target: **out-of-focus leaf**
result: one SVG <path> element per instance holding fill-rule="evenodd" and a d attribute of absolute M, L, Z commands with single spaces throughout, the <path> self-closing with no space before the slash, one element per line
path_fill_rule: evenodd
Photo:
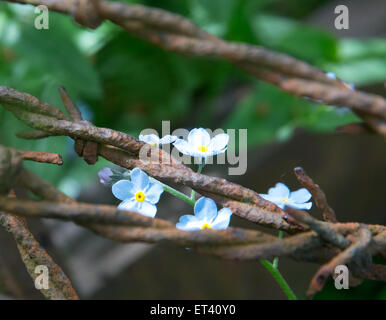
<path fill-rule="evenodd" d="M 333 72 L 340 78 L 348 82 L 353 83 L 356 85 L 367 85 L 375 83 L 384 82 L 386 79 L 386 58 L 366 58 L 362 59 L 350 61 L 334 64 L 326 64 L 325 66 L 326 70 Z"/>
<path fill-rule="evenodd" d="M 367 39 L 363 40 L 357 39 L 343 39 L 339 42 L 338 49 L 338 55 L 339 59 L 344 60 L 356 59 L 370 57 L 381 57 L 386 58 L 386 39 L 379 39 L 375 38 L 373 39 Z"/>
<path fill-rule="evenodd" d="M 261 0 L 257 2 L 248 0 L 241 0 L 236 2 L 234 9 L 228 23 L 228 30 L 226 35 L 226 39 L 233 41 L 239 41 L 253 44 L 257 44 L 257 39 L 252 27 L 251 22 L 252 21 L 251 17 L 256 13 L 260 6 L 263 6 L 266 1 Z"/>
<path fill-rule="evenodd" d="M 66 17 L 51 12 L 51 24 L 49 30 L 38 30 L 32 27 L 33 20 L 20 24 L 20 40 L 13 47 L 17 56 L 17 59 L 23 61 L 25 67 L 24 72 L 24 76 L 32 79 L 35 83 L 46 86 L 46 82 L 51 83 L 55 80 L 55 84 L 64 86 L 71 90 L 77 96 L 95 97 L 100 97 L 101 91 L 98 75 L 92 65 L 90 60 L 81 53 L 79 49 L 72 40 L 72 36 L 75 28 L 69 20 L 61 20 Z M 33 74 L 35 81 L 31 78 Z"/>
<path fill-rule="evenodd" d="M 303 127 L 315 131 L 330 131 L 341 125 L 359 120 L 352 112 L 328 106 L 315 104 L 302 100 L 283 92 L 276 88 L 268 84 L 260 83 L 253 92 L 240 103 L 225 123 L 223 127 L 230 128 L 248 128 L 248 145 L 254 145 L 273 140 L 285 140 L 290 137 L 294 128 L 299 127 Z"/>
<path fill-rule="evenodd" d="M 117 119 L 127 113 L 146 117 L 149 122 L 163 118 L 180 116 L 186 108 L 191 94 L 191 88 L 195 86 L 196 81 L 194 70 L 189 70 L 189 65 L 182 63 L 182 58 L 166 52 L 156 47 L 131 36 L 125 33 L 121 33 L 106 45 L 99 53 L 97 57 L 97 65 L 103 81 L 105 90 L 105 105 L 96 116 L 99 120 L 102 112 L 104 120 L 112 120 Z M 132 123 L 127 125 L 136 127 L 139 123 Z"/>
<path fill-rule="evenodd" d="M 334 61 L 337 59 L 336 44 L 336 39 L 330 34 L 295 21 L 290 19 L 276 16 L 259 14 L 253 17 L 252 25 L 257 36 L 261 40 L 262 44 L 274 49 L 285 52 L 312 63 L 318 64 L 324 61 Z"/>
<path fill-rule="evenodd" d="M 338 46 L 338 53 L 339 61 L 332 63 L 326 63 L 323 68 L 334 73 L 343 80 L 354 83 L 356 85 L 367 85 L 375 83 L 384 82 L 386 78 L 386 40 L 382 39 L 358 40 L 360 39 L 343 39 Z"/>
<path fill-rule="evenodd" d="M 231 17 L 234 10 L 235 4 L 235 0 L 213 0 L 209 1 L 205 0 L 189 0 L 191 16 L 194 21 L 200 26 L 209 32 L 222 37 L 224 36 L 227 30 L 227 26 L 228 22 Z"/>
<path fill-rule="evenodd" d="M 105 91 L 105 98 L 102 105 L 97 111 L 97 123 L 113 122 L 116 129 L 121 128 L 132 133 L 140 131 L 139 124 L 149 127 L 159 127 L 162 120 L 181 120 L 193 105 L 192 102 L 193 96 L 198 90 L 208 98 L 219 90 L 223 84 L 229 69 L 229 65 L 220 61 L 210 62 L 203 59 L 197 59 L 185 58 L 166 51 L 136 38 L 125 33 L 121 33 L 112 39 L 98 54 L 97 63 Z"/>

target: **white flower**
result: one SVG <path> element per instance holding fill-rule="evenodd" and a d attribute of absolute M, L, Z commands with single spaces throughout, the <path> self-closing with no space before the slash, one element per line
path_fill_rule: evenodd
<path fill-rule="evenodd" d="M 303 188 L 293 192 L 290 192 L 289 188 L 285 184 L 281 183 L 277 183 L 275 187 L 268 190 L 268 194 L 259 194 L 260 196 L 269 201 L 272 202 L 282 209 L 286 206 L 293 207 L 299 209 L 305 209 L 309 210 L 312 206 L 312 202 L 307 202 L 312 196 L 310 192 L 307 189 Z"/>
<path fill-rule="evenodd" d="M 149 144 L 152 146 L 157 146 L 161 144 L 168 144 L 174 142 L 177 138 L 177 136 L 167 135 L 160 139 L 157 135 L 153 134 L 148 134 L 150 135 L 139 135 L 139 140 Z"/>
<path fill-rule="evenodd" d="M 121 180 L 115 183 L 112 187 L 112 191 L 115 197 L 123 201 L 118 205 L 118 209 L 138 212 L 143 215 L 150 217 L 154 217 L 156 215 L 157 209 L 155 205 L 159 200 L 161 195 L 164 191 L 162 185 L 158 182 L 150 183 L 148 175 L 138 168 L 131 171 L 130 176 L 131 181 L 125 180 Z"/>
<path fill-rule="evenodd" d="M 232 212 L 229 208 L 224 208 L 217 212 L 217 206 L 213 200 L 205 197 L 201 197 L 196 203 L 194 209 L 194 215 L 185 215 L 180 217 L 179 221 L 176 225 L 177 228 L 183 230 L 187 231 L 196 230 L 200 230 L 213 228 L 214 229 L 226 229 L 229 225 Z"/>
<path fill-rule="evenodd" d="M 189 132 L 187 141 L 182 139 L 178 139 L 174 142 L 174 146 L 182 153 L 189 156 L 207 158 L 205 157 L 213 156 L 226 151 L 229 139 L 229 135 L 224 133 L 217 135 L 211 139 L 210 135 L 205 129 L 201 128 L 195 128 Z"/>

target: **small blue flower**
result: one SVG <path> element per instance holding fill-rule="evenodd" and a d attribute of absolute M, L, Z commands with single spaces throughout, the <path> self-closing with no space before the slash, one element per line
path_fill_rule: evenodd
<path fill-rule="evenodd" d="M 229 225 L 232 212 L 229 208 L 224 208 L 217 212 L 217 206 L 213 200 L 205 197 L 201 197 L 196 203 L 194 209 L 194 215 L 185 215 L 180 217 L 179 221 L 176 225 L 177 228 L 185 231 L 198 230 L 208 229 L 212 228 L 221 230 L 222 229 L 226 229 Z"/>
<path fill-rule="evenodd" d="M 309 210 L 312 206 L 312 202 L 307 202 L 312 196 L 310 192 L 307 189 L 303 188 L 293 192 L 290 192 L 289 188 L 285 184 L 281 183 L 277 183 L 275 187 L 268 190 L 268 194 L 259 194 L 260 196 L 269 201 L 272 202 L 282 209 L 286 206 L 293 207 L 299 209 L 305 209 Z"/>
<path fill-rule="evenodd" d="M 210 136 L 208 132 L 203 128 L 195 128 L 190 131 L 188 136 L 187 141 L 183 139 L 178 139 L 174 142 L 174 146 L 182 153 L 194 157 L 199 157 L 204 158 L 216 155 L 222 153 L 226 151 L 229 140 L 229 135 L 224 133 L 219 134 L 212 138 Z"/>
<path fill-rule="evenodd" d="M 157 208 L 155 205 L 159 200 L 161 195 L 164 191 L 162 185 L 158 182 L 150 183 L 148 175 L 139 168 L 136 168 L 130 172 L 130 181 L 126 180 L 121 180 L 115 183 L 112 187 L 112 191 L 115 197 L 123 201 L 118 205 L 118 209 L 138 212 L 145 216 L 152 217 L 156 216 Z"/>
<path fill-rule="evenodd" d="M 104 168 L 98 172 L 98 175 L 100 179 L 100 183 L 104 184 L 105 185 L 110 183 L 111 181 L 111 177 L 113 174 L 112 170 L 111 169 L 106 167 L 107 168 Z"/>

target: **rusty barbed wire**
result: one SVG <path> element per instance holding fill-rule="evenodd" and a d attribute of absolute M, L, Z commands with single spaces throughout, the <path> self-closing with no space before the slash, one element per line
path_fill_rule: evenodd
<path fill-rule="evenodd" d="M 50 273 L 48 280 L 48 288 L 41 288 L 40 291 L 47 299 L 58 300 L 77 300 L 78 296 L 72 286 L 71 282 L 61 269 L 41 246 L 28 229 L 26 220 L 22 217 L 4 213 L 0 208 L 0 225 L 8 232 L 12 234 L 16 242 L 20 255 L 25 266 L 32 279 L 35 280 L 39 276 L 35 272 L 36 267 L 42 265 L 46 266 Z M 18 177 L 23 170 L 21 164 L 21 158 L 18 150 L 6 148 L 0 145 L 0 158 L 2 158 L 0 162 L 0 198 L 2 194 L 7 195 L 7 200 L 16 200 L 16 196 L 12 189 L 16 182 Z M 8 172 L 3 170 L 8 168 Z"/>
<path fill-rule="evenodd" d="M 50 114 L 54 114 L 54 106 L 43 103 L 44 109 L 41 109 L 35 98 L 26 93 L 19 92 L 13 89 L 0 86 L 0 103 L 26 124 L 47 134 L 68 136 L 76 140 L 99 143 L 95 151 L 109 161 L 127 169 L 140 168 L 152 176 L 163 181 L 186 185 L 197 191 L 212 198 L 219 203 L 233 210 L 235 214 L 254 222 L 279 229 L 286 230 L 296 230 L 297 227 L 289 224 L 284 220 L 285 213 L 275 205 L 259 196 L 256 192 L 221 178 L 211 177 L 197 173 L 176 160 L 170 155 L 159 149 L 159 159 L 151 162 L 139 159 L 138 156 L 140 149 L 146 145 L 134 137 L 124 133 L 104 128 L 100 128 L 82 120 L 77 122 L 63 120 L 46 115 L 48 109 Z M 82 154 L 82 150 L 78 150 L 78 154 Z"/>
<path fill-rule="evenodd" d="M 35 273 L 35 268 L 40 265 L 44 265 L 49 269 L 50 275 L 48 288 L 44 288 L 40 289 L 41 293 L 48 299 L 55 300 L 77 300 L 79 299 L 68 278 L 61 269 L 53 260 L 41 246 L 28 229 L 25 220 L 21 217 L 13 216 L 9 214 L 5 214 L 0 211 L 0 225 L 7 231 L 12 234 L 15 240 L 22 259 L 28 272 L 33 280 L 34 280 L 40 275 Z"/>
<path fill-rule="evenodd" d="M 310 296 L 321 289 L 337 264 L 347 264 L 356 278 L 386 281 L 386 266 L 371 263 L 372 256 L 386 257 L 386 227 L 379 225 L 367 225 L 356 223 L 337 223 L 334 211 L 328 204 L 324 193 L 301 168 L 296 168 L 295 173 L 300 183 L 311 192 L 326 221 L 318 221 L 300 210 L 287 209 L 283 211 L 272 203 L 263 199 L 254 191 L 223 179 L 196 173 L 161 150 L 158 151 L 158 164 L 142 160 L 137 156 L 145 144 L 124 133 L 105 128 L 100 128 L 82 119 L 82 115 L 68 96 L 64 88 L 59 89 L 69 117 L 53 106 L 27 94 L 5 87 L 0 87 L 0 103 L 22 121 L 35 130 L 19 133 L 19 137 L 27 139 L 37 139 L 53 136 L 69 136 L 75 141 L 75 150 L 88 164 L 94 164 L 100 156 L 124 168 L 131 169 L 138 167 L 159 180 L 185 185 L 229 208 L 237 215 L 254 223 L 285 231 L 290 235 L 282 240 L 261 231 L 238 228 L 230 228 L 226 230 L 193 231 L 187 232 L 176 229 L 173 223 L 163 220 L 144 217 L 134 212 L 121 211 L 112 206 L 83 204 L 71 199 L 46 182 L 22 167 L 22 159 L 51 163 L 60 162 L 59 155 L 0 147 L 0 211 L 0 221 L 15 237 L 33 245 L 20 252 L 24 258 L 26 253 L 33 253 L 38 244 L 19 217 L 50 218 L 75 222 L 101 236 L 121 242 L 139 241 L 152 243 L 167 242 L 191 248 L 198 253 L 213 255 L 224 259 L 247 260 L 266 259 L 276 257 L 288 257 L 299 261 L 323 264 L 311 282 L 308 292 Z M 109 20 L 131 33 L 166 50 L 186 55 L 216 59 L 225 59 L 252 75 L 298 97 L 308 97 L 332 105 L 350 108 L 365 121 L 356 132 L 366 132 L 371 130 L 386 136 L 386 101 L 382 97 L 350 89 L 342 80 L 329 78 L 323 71 L 293 57 L 257 46 L 242 43 L 228 42 L 206 32 L 184 17 L 159 9 L 101 0 L 6 0 L 10 2 L 37 5 L 45 5 L 51 10 L 71 15 L 81 25 L 95 29 L 105 20 Z M 43 201 L 34 201 L 7 197 L 8 192 L 14 185 L 23 187 L 40 197 Z M 70 284 L 59 282 L 58 291 L 47 297 L 77 298 Z M 41 250 L 39 258 L 54 264 Z M 58 266 L 56 275 L 61 276 L 62 272 Z M 28 269 L 31 262 L 28 258 L 25 262 Z"/>
<path fill-rule="evenodd" d="M 307 175 L 303 168 L 299 167 L 293 169 L 296 177 L 302 186 L 309 190 L 312 195 L 316 205 L 320 210 L 322 212 L 323 218 L 326 221 L 336 222 L 336 216 L 334 211 L 329 205 L 327 201 L 326 197 L 324 193 L 318 185 L 314 183 L 312 179 Z"/>
<path fill-rule="evenodd" d="M 362 126 L 360 132 L 373 131 L 386 136 L 386 100 L 379 96 L 350 89 L 344 81 L 328 77 L 325 72 L 302 61 L 285 54 L 272 51 L 260 46 L 226 41 L 215 36 L 205 31 L 183 16 L 160 9 L 147 7 L 142 5 L 100 0 L 6 0 L 7 2 L 37 5 L 45 5 L 51 10 L 73 16 L 75 21 L 84 26 L 91 28 L 96 28 L 105 20 L 109 20 L 129 32 L 166 50 L 186 55 L 227 60 L 252 75 L 298 97 L 307 97 L 334 106 L 351 108 L 358 116 L 364 120 L 367 126 Z M 35 132 L 35 136 L 40 134 Z"/>
<path fill-rule="evenodd" d="M 159 163 L 144 161 L 139 158 L 140 149 L 147 146 L 130 135 L 109 129 L 97 127 L 83 120 L 80 114 L 72 110 L 70 117 L 56 111 L 54 106 L 47 104 L 28 94 L 5 87 L 0 87 L 0 103 L 24 123 L 41 132 L 46 136 L 67 135 L 79 143 L 74 144 L 80 156 L 84 156 L 84 149 L 90 141 L 94 144 L 92 157 L 101 156 L 114 163 L 128 169 L 139 167 L 150 175 L 164 181 L 169 181 L 188 186 L 222 205 L 230 208 L 237 215 L 254 223 L 286 231 L 290 236 L 280 239 L 261 231 L 239 228 L 228 228 L 227 230 L 183 231 L 176 229 L 173 223 L 160 219 L 152 219 L 133 212 L 119 210 L 113 206 L 80 203 L 68 197 L 49 184 L 21 166 L 23 151 L 0 146 L 0 175 L 0 190 L 8 190 L 15 185 L 30 190 L 43 201 L 10 198 L 3 193 L 0 197 L 0 209 L 6 215 L 10 214 L 22 217 L 59 219 L 74 222 L 103 237 L 124 243 L 136 241 L 153 243 L 166 242 L 190 248 L 198 253 L 212 255 L 223 259 L 244 260 L 268 259 L 276 257 L 288 257 L 298 261 L 323 264 L 311 283 L 309 291 L 310 296 L 321 289 L 337 263 L 344 263 L 348 265 L 354 276 L 362 279 L 367 278 L 386 281 L 386 266 L 371 263 L 371 256 L 386 257 L 386 227 L 379 225 L 367 225 L 356 223 L 340 223 L 330 222 L 332 209 L 328 205 L 324 193 L 301 168 L 295 168 L 299 181 L 318 199 L 317 206 L 322 212 L 329 211 L 329 215 L 324 214 L 325 222 L 316 220 L 303 211 L 287 208 L 284 212 L 272 203 L 261 198 L 256 192 L 226 180 L 196 173 L 161 150 L 157 150 Z M 62 89 L 62 100 L 72 108 L 76 107 Z M 4 180 L 11 167 L 13 174 Z M 74 114 L 78 121 L 71 119 Z"/>

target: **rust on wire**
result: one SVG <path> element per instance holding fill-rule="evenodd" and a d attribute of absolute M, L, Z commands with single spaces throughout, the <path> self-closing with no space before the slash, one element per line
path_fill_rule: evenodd
<path fill-rule="evenodd" d="M 25 221 L 23 218 L 14 216 L 0 212 L 0 225 L 5 228 L 5 230 L 12 234 L 15 240 L 22 259 L 31 278 L 35 281 L 39 274 L 35 273 L 35 268 L 40 265 L 43 265 L 47 267 L 49 271 L 49 280 L 48 289 L 43 288 L 39 290 L 47 299 L 56 300 L 77 300 L 78 296 L 72 286 L 70 281 L 63 271 L 53 260 L 41 246 L 28 229 Z"/>
<path fill-rule="evenodd" d="M 350 108 L 367 123 L 370 130 L 386 136 L 386 100 L 380 96 L 369 94 L 348 88 L 346 83 L 338 79 L 333 79 L 317 68 L 312 66 L 305 62 L 282 53 L 272 51 L 262 47 L 243 43 L 228 42 L 208 33 L 184 17 L 164 10 L 145 6 L 99 0 L 6 0 L 10 2 L 38 5 L 45 5 L 51 10 L 70 15 L 79 23 L 87 27 L 94 28 L 98 27 L 103 20 L 109 20 L 123 28 L 127 31 L 166 50 L 188 55 L 217 59 L 225 59 L 261 80 L 271 83 L 283 90 L 296 96 L 311 98 L 332 105 Z"/>
<path fill-rule="evenodd" d="M 311 178 L 306 174 L 305 170 L 301 167 L 295 167 L 294 172 L 296 177 L 302 186 L 306 188 L 312 195 L 316 205 L 321 211 L 322 214 L 325 221 L 336 222 L 336 216 L 334 211 L 329 205 L 326 198 L 325 194 L 319 186 L 319 185 L 315 184 Z"/>
<path fill-rule="evenodd" d="M 62 165 L 63 163 L 62 157 L 58 154 L 46 152 L 35 151 L 21 150 L 20 149 L 16 151 L 21 155 L 21 156 L 23 160 L 27 160 L 44 163 L 48 163 L 53 164 Z"/>
<path fill-rule="evenodd" d="M 187 186 L 229 208 L 239 217 L 264 226 L 287 231 L 289 235 L 282 240 L 260 231 L 238 228 L 231 228 L 221 231 L 178 231 L 172 223 L 161 219 L 150 219 L 133 212 L 121 211 L 114 207 L 80 203 L 68 197 L 49 184 L 22 167 L 22 159 L 42 162 L 59 161 L 59 156 L 35 151 L 19 151 L 0 146 L 0 211 L 0 223 L 14 235 L 23 259 L 29 272 L 36 262 L 45 262 L 55 270 L 52 292 L 45 293 L 48 298 L 77 299 L 76 294 L 66 276 L 39 245 L 29 231 L 22 217 L 48 218 L 72 221 L 104 237 L 118 241 L 168 242 L 190 247 L 198 253 L 214 255 L 224 259 L 249 260 L 278 257 L 289 257 L 299 261 L 323 264 L 312 280 L 308 292 L 310 296 L 322 289 L 327 278 L 332 275 L 336 264 L 348 264 L 354 277 L 386 281 L 386 266 L 371 263 L 372 256 L 386 257 L 386 227 L 379 225 L 367 225 L 356 223 L 337 223 L 334 211 L 329 205 L 323 190 L 299 167 L 295 169 L 295 174 L 301 184 L 310 191 L 325 221 L 316 220 L 303 211 L 287 208 L 285 212 L 272 203 L 262 198 L 254 191 L 223 179 L 196 173 L 160 149 L 154 162 L 141 160 L 139 154 L 145 144 L 130 135 L 110 129 L 97 127 L 83 119 L 81 114 L 64 89 L 59 89 L 69 117 L 57 108 L 30 95 L 7 87 L 0 87 L 0 103 L 34 131 L 20 132 L 18 136 L 27 139 L 38 139 L 53 136 L 68 136 L 75 140 L 75 151 L 90 164 L 94 164 L 100 156 L 128 170 L 138 167 L 159 180 Z M 296 96 L 311 98 L 332 105 L 351 108 L 366 123 L 344 128 L 350 132 L 375 132 L 386 136 L 386 100 L 381 97 L 351 89 L 341 80 L 329 78 L 324 72 L 298 59 L 254 45 L 228 42 L 209 34 L 184 17 L 160 9 L 101 0 L 7 0 L 11 2 L 37 5 L 44 4 L 51 10 L 70 15 L 79 23 L 87 27 L 96 28 L 105 20 L 109 20 L 135 35 L 167 50 L 187 55 L 226 60 L 254 76 Z M 7 196 L 14 184 L 31 191 L 44 201 L 38 201 L 11 198 Z"/>

